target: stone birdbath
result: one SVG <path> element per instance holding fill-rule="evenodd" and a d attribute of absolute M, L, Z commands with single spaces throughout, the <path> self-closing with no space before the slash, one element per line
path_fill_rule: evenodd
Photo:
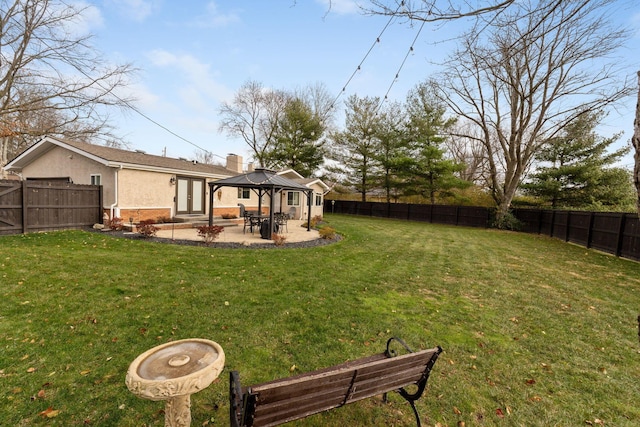
<path fill-rule="evenodd" d="M 191 425 L 190 395 L 209 386 L 219 375 L 224 367 L 225 357 L 222 347 L 215 342 L 203 339 L 186 339 L 160 345 L 149 350 L 138 356 L 130 365 L 127 372 L 125 382 L 130 391 L 141 398 L 157 401 L 165 400 L 165 427 L 187 427 Z"/>

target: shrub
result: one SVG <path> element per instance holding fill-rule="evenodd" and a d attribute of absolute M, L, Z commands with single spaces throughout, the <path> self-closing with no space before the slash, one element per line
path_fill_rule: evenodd
<path fill-rule="evenodd" d="M 321 215 L 317 215 L 311 218 L 311 227 L 314 228 L 320 223 L 323 221 L 323 217 Z"/>
<path fill-rule="evenodd" d="M 162 217 L 158 217 L 156 223 L 171 223 L 176 222 L 171 217 L 165 216 L 160 216 Z"/>
<path fill-rule="evenodd" d="M 112 230 L 115 231 L 119 231 L 123 229 L 123 219 L 119 217 L 113 217 L 112 219 L 108 221 L 106 225 Z"/>
<path fill-rule="evenodd" d="M 142 236 L 146 238 L 154 237 L 159 229 L 158 227 L 154 226 L 155 222 L 154 220 L 142 220 L 137 226 L 138 233 Z"/>
<path fill-rule="evenodd" d="M 286 236 L 279 234 L 273 233 L 271 237 L 271 238 L 276 246 L 280 246 L 284 245 L 286 240 Z"/>
<path fill-rule="evenodd" d="M 333 227 L 327 226 L 325 227 L 324 227 L 319 230 L 319 234 L 322 239 L 330 240 L 334 239 L 336 235 L 336 231 Z"/>
<path fill-rule="evenodd" d="M 202 238 L 205 244 L 211 244 L 215 240 L 216 240 L 219 235 L 224 229 L 224 227 L 215 225 L 205 225 L 196 227 L 198 231 L 198 235 Z"/>
<path fill-rule="evenodd" d="M 500 218 L 496 218 L 493 223 L 493 227 L 504 230 L 508 230 L 517 231 L 521 229 L 522 224 L 519 219 L 515 217 L 511 211 L 509 211 Z"/>
<path fill-rule="evenodd" d="M 317 215 L 313 217 L 312 217 L 310 221 L 310 228 L 317 228 L 318 224 L 322 222 L 323 221 L 323 217 L 321 215 Z M 306 228 L 307 228 L 308 221 L 304 221 L 301 225 L 301 227 Z"/>
<path fill-rule="evenodd" d="M 222 215 L 221 213 L 221 218 L 226 219 L 233 219 L 237 218 L 237 215 L 230 213 L 223 213 Z"/>

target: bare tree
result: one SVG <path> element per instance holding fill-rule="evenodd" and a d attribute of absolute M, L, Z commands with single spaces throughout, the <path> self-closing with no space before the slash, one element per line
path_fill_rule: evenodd
<path fill-rule="evenodd" d="M 450 128 L 446 142 L 449 155 L 458 163 L 464 165 L 464 169 L 458 173 L 459 178 L 483 187 L 488 183 L 486 179 L 487 161 L 483 146 L 475 132 L 478 128 L 469 123 L 457 122 Z"/>
<path fill-rule="evenodd" d="M 492 14 L 497 14 L 506 10 L 511 6 L 516 3 L 516 0 L 487 0 L 475 2 L 475 6 L 471 6 L 470 2 L 461 0 L 457 1 L 447 0 L 423 0 L 419 1 L 403 0 L 370 0 L 371 7 L 363 7 L 365 13 L 403 18 L 413 21 L 433 22 L 440 21 L 449 21 L 462 18 L 475 17 L 480 17 Z"/>
<path fill-rule="evenodd" d="M 5 165 L 9 158 L 47 133 L 65 137 L 82 137 L 86 140 L 103 137 L 114 139 L 108 122 L 107 107 L 127 107 L 130 101 L 113 94 L 127 84 L 127 78 L 133 71 L 130 65 L 111 65 L 90 45 L 91 35 L 77 34 L 73 27 L 81 19 L 87 8 L 59 0 L 0 0 L 0 166 Z"/>
<path fill-rule="evenodd" d="M 630 94 L 631 88 L 628 82 L 617 79 L 620 73 L 604 59 L 622 45 L 629 33 L 612 27 L 606 19 L 604 8 L 614 0 L 563 0 L 548 2 L 519 3 L 494 19 L 484 33 L 472 32 L 464 37 L 461 46 L 451 59 L 437 83 L 440 96 L 457 115 L 474 124 L 478 130 L 465 135 L 483 144 L 489 169 L 490 189 L 498 207 L 498 219 L 504 218 L 523 177 L 544 140 L 552 137 L 580 114 L 601 109 Z"/>
<path fill-rule="evenodd" d="M 231 103 L 224 102 L 218 111 L 222 117 L 219 130 L 224 131 L 230 136 L 242 138 L 249 146 L 253 152 L 255 159 L 261 167 L 267 167 L 268 154 L 275 144 L 275 138 L 279 121 L 284 110 L 289 95 L 282 91 L 266 89 L 260 82 L 248 81 L 239 89 Z"/>
<path fill-rule="evenodd" d="M 293 97 L 304 100 L 311 108 L 315 116 L 319 118 L 325 128 L 330 129 L 332 128 L 335 119 L 334 96 L 330 94 L 325 84 L 320 82 L 316 83 L 294 91 Z"/>

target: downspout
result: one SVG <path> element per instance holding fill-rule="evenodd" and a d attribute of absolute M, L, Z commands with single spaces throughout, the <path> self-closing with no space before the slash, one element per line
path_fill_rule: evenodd
<path fill-rule="evenodd" d="M 115 170 L 115 174 L 114 193 L 114 202 L 110 207 L 110 219 L 114 219 L 114 210 L 118 203 L 118 173 L 119 169 L 122 169 L 124 168 L 121 164 L 119 168 Z"/>

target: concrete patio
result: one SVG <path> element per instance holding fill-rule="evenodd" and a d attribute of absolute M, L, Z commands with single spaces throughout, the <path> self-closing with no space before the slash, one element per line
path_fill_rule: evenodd
<path fill-rule="evenodd" d="M 217 237 L 216 242 L 240 243 L 245 245 L 270 243 L 272 240 L 261 238 L 259 230 L 255 229 L 252 234 L 248 228 L 243 232 L 244 228 L 242 224 L 231 224 L 226 222 L 219 225 L 224 225 L 224 231 Z M 289 220 L 286 229 L 282 230 L 278 233 L 282 235 L 286 238 L 285 243 L 291 243 L 315 240 L 320 238 L 318 230 L 312 229 L 307 232 L 307 228 L 302 226 L 307 221 L 295 220 Z M 182 240 L 191 240 L 202 241 L 202 238 L 198 236 L 197 224 L 190 228 L 174 227 L 169 226 L 158 231 L 156 237 L 169 239 Z M 217 225 L 215 219 L 213 225 Z"/>

